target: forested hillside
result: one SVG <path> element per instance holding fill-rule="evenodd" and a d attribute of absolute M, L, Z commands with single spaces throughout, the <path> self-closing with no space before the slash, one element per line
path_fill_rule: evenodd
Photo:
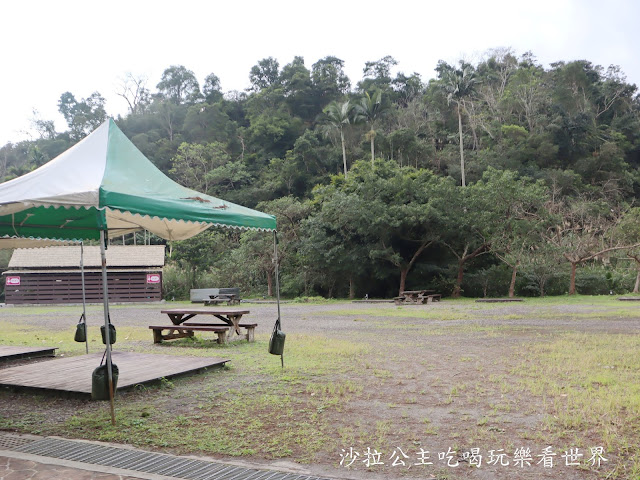
<path fill-rule="evenodd" d="M 176 181 L 203 192 L 278 216 L 283 295 L 290 296 L 393 296 L 401 289 L 434 288 L 446 294 L 471 296 L 625 292 L 638 288 L 637 274 L 640 263 L 640 211 L 635 202 L 640 186 L 640 99 L 636 86 L 628 83 L 619 68 L 595 66 L 587 60 L 555 62 L 545 69 L 530 52 L 519 56 L 508 50 L 494 50 L 477 64 L 438 62 L 435 79 L 425 82 L 416 74 L 396 73 L 396 61 L 390 56 L 365 64 L 362 79 L 348 79 L 341 59 L 329 56 L 308 67 L 300 56 L 282 67 L 274 58 L 262 59 L 248 72 L 251 86 L 247 91 L 221 92 L 219 77 L 212 72 L 201 85 L 187 66 L 170 66 L 154 88 L 142 77 L 129 75 L 117 91 L 129 104 L 129 113 L 115 122 L 146 156 Z M 168 298 L 186 296 L 191 286 L 239 286 L 246 294 L 269 295 L 273 287 L 272 237 L 256 232 L 210 231 L 185 242 L 174 242 L 164 281 Z M 57 104 L 68 125 L 68 131 L 56 132 L 52 121 L 33 119 L 39 138 L 0 147 L 0 175 L 6 181 L 40 166 L 83 138 L 107 118 L 104 98 L 97 92 L 82 100 L 65 91 Z"/>

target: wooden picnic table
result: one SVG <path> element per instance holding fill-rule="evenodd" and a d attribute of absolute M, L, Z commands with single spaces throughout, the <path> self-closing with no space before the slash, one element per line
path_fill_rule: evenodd
<path fill-rule="evenodd" d="M 426 289 L 422 290 L 405 291 L 401 292 L 400 296 L 394 298 L 395 305 L 410 304 L 428 304 L 434 301 L 438 301 L 442 298 L 440 294 L 434 294 L 435 290 L 430 290 Z"/>
<path fill-rule="evenodd" d="M 224 325 L 230 326 L 236 334 L 240 335 L 239 331 L 241 318 L 245 315 L 250 313 L 250 310 L 234 309 L 221 309 L 217 308 L 203 309 L 186 309 L 177 308 L 173 309 L 161 310 L 161 313 L 167 314 L 174 325 L 180 325 L 198 315 L 210 315 L 215 317 L 222 321 Z M 215 326 L 212 324 L 205 324 L 209 326 Z"/>

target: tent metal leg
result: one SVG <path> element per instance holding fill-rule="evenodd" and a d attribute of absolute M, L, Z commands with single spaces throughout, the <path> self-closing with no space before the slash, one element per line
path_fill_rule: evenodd
<path fill-rule="evenodd" d="M 279 271 L 278 245 L 277 233 L 274 229 L 273 237 L 274 235 L 274 254 L 273 259 L 274 263 L 275 277 L 276 294 L 277 304 L 277 321 L 279 325 L 281 319 L 280 296 Z M 284 363 L 283 354 L 281 354 L 281 367 L 284 368 Z"/>
<path fill-rule="evenodd" d="M 87 331 L 86 314 L 86 303 L 85 286 L 84 263 L 83 242 L 80 242 L 81 252 L 80 266 L 81 274 L 82 291 L 83 309 L 83 319 L 85 328 L 85 332 Z M 86 353 L 89 354 L 88 341 L 88 335 L 85 334 L 85 339 Z"/>
<path fill-rule="evenodd" d="M 101 229 L 100 236 L 101 257 L 102 269 L 103 299 L 104 311 L 105 332 L 106 348 L 106 361 L 108 377 L 111 415 L 112 425 L 116 425 L 115 416 L 114 396 L 113 379 L 113 374 L 111 356 L 111 344 L 109 324 L 109 312 L 108 289 L 107 278 L 106 261 L 105 232 Z"/>
<path fill-rule="evenodd" d="M 275 277 L 276 295 L 277 303 L 278 321 L 281 317 L 280 304 L 280 297 L 279 274 L 279 269 L 278 248 L 278 244 L 277 233 L 275 230 L 273 234 L 274 238 L 274 264 Z"/>

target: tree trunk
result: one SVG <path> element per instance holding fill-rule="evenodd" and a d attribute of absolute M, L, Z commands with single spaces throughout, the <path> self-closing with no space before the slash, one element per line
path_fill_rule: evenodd
<path fill-rule="evenodd" d="M 460 108 L 460 104 L 458 102 L 457 114 L 458 112 L 459 136 L 460 159 L 461 169 L 461 183 L 464 188 L 466 186 L 464 154 L 463 147 L 462 122 Z"/>
<path fill-rule="evenodd" d="M 416 250 L 408 264 L 404 267 L 400 269 L 401 276 L 400 279 L 399 296 L 401 296 L 406 286 L 406 280 L 408 273 L 411 269 L 423 251 L 430 245 L 431 245 L 432 241 L 426 241 Z"/>
<path fill-rule="evenodd" d="M 467 262 L 472 260 L 486 250 L 489 244 L 483 244 L 470 254 L 467 254 L 468 248 L 468 244 L 465 248 L 464 252 L 462 256 L 458 257 L 458 272 L 456 282 L 452 294 L 452 298 L 459 298 L 461 294 L 461 286 L 463 279 L 464 271 L 464 267 Z M 452 251 L 454 250 L 449 247 Z"/>
<path fill-rule="evenodd" d="M 516 262 L 513 267 L 512 272 L 512 276 L 509 288 L 508 298 L 513 298 L 515 295 L 515 286 L 517 273 L 518 265 Z"/>
<path fill-rule="evenodd" d="M 268 289 L 267 296 L 272 297 L 273 295 L 273 277 L 272 272 L 268 271 L 269 272 L 266 272 L 267 277 L 267 281 Z"/>
<path fill-rule="evenodd" d="M 406 287 L 406 280 L 408 273 L 410 267 L 406 267 L 408 268 L 401 269 L 400 283 L 399 290 L 399 294 L 397 295 L 401 296 Z"/>
<path fill-rule="evenodd" d="M 374 143 L 375 135 L 375 131 L 372 129 L 370 133 L 370 139 L 371 155 L 371 159 L 372 165 L 373 167 L 375 156 Z"/>
<path fill-rule="evenodd" d="M 354 299 L 355 297 L 355 291 L 353 277 L 350 277 L 349 280 L 349 299 Z"/>
<path fill-rule="evenodd" d="M 639 292 L 640 282 L 640 270 L 638 270 L 638 271 L 635 283 L 634 288 L 632 293 L 637 293 Z"/>
<path fill-rule="evenodd" d="M 577 266 L 577 262 L 571 262 L 570 284 L 568 294 L 573 296 L 576 292 L 575 282 L 576 276 Z"/>
<path fill-rule="evenodd" d="M 344 135 L 342 128 L 340 131 L 341 138 L 342 150 L 344 169 L 344 173 L 346 179 L 347 176 L 347 166 L 346 149 Z"/>
<path fill-rule="evenodd" d="M 452 298 L 459 298 L 461 295 L 461 285 L 463 280 L 464 270 L 464 263 L 465 263 L 464 259 L 462 259 L 458 261 L 458 272 L 456 282 L 454 289 L 452 293 Z"/>

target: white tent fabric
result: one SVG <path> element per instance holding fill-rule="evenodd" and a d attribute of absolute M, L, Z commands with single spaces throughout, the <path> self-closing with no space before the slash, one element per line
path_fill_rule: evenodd
<path fill-rule="evenodd" d="M 50 205 L 79 206 L 86 207 L 90 206 L 99 207 L 99 189 L 105 173 L 106 161 L 91 161 L 91 159 L 106 159 L 106 150 L 108 143 L 109 123 L 105 122 L 90 135 L 51 161 L 37 169 L 27 174 L 3 184 L 0 193 L 0 215 L 5 215 L 29 206 Z"/>

